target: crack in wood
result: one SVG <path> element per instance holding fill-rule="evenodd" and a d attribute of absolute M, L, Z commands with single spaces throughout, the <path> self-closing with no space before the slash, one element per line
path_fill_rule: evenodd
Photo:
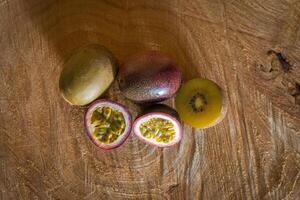
<path fill-rule="evenodd" d="M 296 96 L 300 95 L 300 84 L 298 83 L 296 83 L 295 86 L 295 88 L 291 95 L 295 97 L 298 97 Z"/>
<path fill-rule="evenodd" d="M 291 93 L 290 91 L 291 97 L 292 95 L 295 99 L 295 104 L 300 105 L 300 84 L 296 82 L 295 85 L 294 89 L 292 89 Z"/>
<path fill-rule="evenodd" d="M 280 63 L 284 72 L 286 73 L 290 71 L 293 65 L 290 62 L 284 54 L 280 52 L 277 52 L 273 50 L 269 50 L 268 53 L 268 55 L 276 55 L 276 56 Z M 270 70 L 271 73 L 272 69 L 272 67 Z"/>

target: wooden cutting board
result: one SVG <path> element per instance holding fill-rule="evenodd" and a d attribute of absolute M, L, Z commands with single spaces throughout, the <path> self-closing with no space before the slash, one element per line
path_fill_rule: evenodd
<path fill-rule="evenodd" d="M 0 199 L 59 199 L 63 200 L 86 199 L 279 199 L 299 199 L 300 195 L 300 29 L 300 0 L 249 1 L 245 0 L 104 0 L 0 0 Z M 61 97 L 58 88 L 58 78 L 64 62 L 76 49 L 91 43 L 98 43 L 110 49 L 122 63 L 127 56 L 146 49 L 160 50 L 174 57 L 183 69 L 185 81 L 198 76 L 214 80 L 226 91 L 229 101 L 229 110 L 222 124 L 206 130 L 193 129 L 185 124 L 183 140 L 180 145 L 167 149 L 154 148 L 143 143 L 131 135 L 124 145 L 110 152 L 97 150 L 86 136 L 83 127 L 83 117 L 84 107 L 69 106 Z M 128 105 L 135 116 L 140 108 L 124 98 L 114 83 L 105 97 Z M 174 105 L 174 100 L 167 100 L 165 104 Z"/>

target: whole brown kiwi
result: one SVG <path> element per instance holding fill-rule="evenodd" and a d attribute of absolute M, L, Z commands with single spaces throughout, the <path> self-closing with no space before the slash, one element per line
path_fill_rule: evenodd
<path fill-rule="evenodd" d="M 96 44 L 91 44 L 80 49 L 71 56 L 67 61 L 61 73 L 59 81 L 59 85 L 60 91 L 64 99 L 72 105 L 85 105 L 90 103 L 103 94 L 108 88 L 114 80 L 117 74 L 118 68 L 118 64 L 116 59 L 111 52 L 104 47 Z"/>

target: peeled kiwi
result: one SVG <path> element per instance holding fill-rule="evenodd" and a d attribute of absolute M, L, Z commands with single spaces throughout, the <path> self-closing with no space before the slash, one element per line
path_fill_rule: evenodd
<path fill-rule="evenodd" d="M 225 116 L 227 109 L 227 102 L 222 90 L 216 83 L 207 79 L 197 78 L 189 81 L 182 86 L 178 92 L 175 100 L 176 108 L 182 120 L 188 124 L 195 128 L 207 128 L 215 125 L 222 121 Z"/>

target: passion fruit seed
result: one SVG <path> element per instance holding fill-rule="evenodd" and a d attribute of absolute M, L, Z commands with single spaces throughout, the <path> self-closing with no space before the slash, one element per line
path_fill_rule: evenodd
<path fill-rule="evenodd" d="M 167 143 L 174 139 L 175 135 L 175 131 L 174 126 L 171 121 L 161 118 L 152 118 L 144 122 L 140 125 L 140 130 L 142 135 L 147 138 L 149 139 L 153 139 L 159 142 Z"/>
<path fill-rule="evenodd" d="M 123 115 L 124 114 L 119 111 L 110 107 L 109 107 L 103 106 L 105 107 L 100 107 L 93 111 L 91 118 L 91 125 L 93 134 L 97 139 L 99 141 L 106 144 L 109 144 L 117 140 L 120 135 L 124 132 L 125 128 L 125 120 Z"/>
<path fill-rule="evenodd" d="M 192 97 L 189 102 L 189 103 L 191 106 L 194 112 L 202 112 L 204 111 L 207 104 L 207 102 L 206 97 L 202 94 L 198 92 L 199 93 L 197 93 L 193 96 Z"/>

